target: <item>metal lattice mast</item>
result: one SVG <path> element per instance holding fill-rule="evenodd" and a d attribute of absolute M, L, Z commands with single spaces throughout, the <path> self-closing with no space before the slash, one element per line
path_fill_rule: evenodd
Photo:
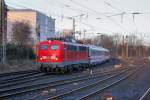
<path fill-rule="evenodd" d="M 5 38 L 6 38 L 5 35 L 5 5 L 4 0 L 0 0 L 0 24 L 1 22 L 0 27 L 1 40 L 2 46 L 2 63 L 5 64 L 6 62 L 6 48 L 5 43 L 6 45 L 5 41 L 6 43 Z"/>

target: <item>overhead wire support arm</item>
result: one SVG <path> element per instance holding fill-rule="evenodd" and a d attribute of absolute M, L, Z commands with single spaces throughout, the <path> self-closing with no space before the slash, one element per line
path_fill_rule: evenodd
<path fill-rule="evenodd" d="M 79 6 L 87 9 L 92 13 L 93 13 L 104 16 L 106 18 L 116 25 L 117 26 L 119 27 L 126 32 L 130 33 L 127 29 L 112 19 L 105 14 L 98 11 L 94 9 L 88 7 L 82 4 L 81 4 L 74 0 L 70 0 L 71 2 Z"/>
<path fill-rule="evenodd" d="M 133 14 L 132 12 L 133 19 L 133 23 L 135 20 L 135 15 L 141 14 L 143 13 L 135 12 Z"/>

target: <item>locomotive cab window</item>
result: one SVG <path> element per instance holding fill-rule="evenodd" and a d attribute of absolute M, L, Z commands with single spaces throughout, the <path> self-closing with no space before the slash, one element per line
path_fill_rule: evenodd
<path fill-rule="evenodd" d="M 47 50 L 48 49 L 48 45 L 40 45 L 40 50 Z"/>
<path fill-rule="evenodd" d="M 51 45 L 51 50 L 58 50 L 59 48 L 59 46 L 55 44 L 56 45 Z"/>

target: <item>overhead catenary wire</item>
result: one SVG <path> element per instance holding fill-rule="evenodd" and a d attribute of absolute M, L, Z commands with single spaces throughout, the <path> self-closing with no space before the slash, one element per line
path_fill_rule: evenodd
<path fill-rule="evenodd" d="M 60 17 L 64 16 L 62 17 L 65 18 L 64 15 L 58 15 L 55 14 L 55 16 Z M 28 8 L 22 5 L 17 5 L 19 6 L 27 9 Z M 65 4 L 62 4 L 63 7 L 64 5 L 67 6 Z M 68 6 L 69 6 L 69 5 L 68 4 Z M 93 12 L 92 11 L 92 13 L 93 13 Z M 87 14 L 87 16 L 88 16 L 88 15 Z"/>
<path fill-rule="evenodd" d="M 13 3 L 7 2 L 7 4 L 11 5 L 11 6 L 17 6 L 23 8 L 23 9 L 32 9 L 21 4 L 12 4 Z M 63 18 L 68 18 L 64 16 L 64 14 L 61 14 L 59 15 L 59 14 L 54 14 L 53 12 L 51 15 L 53 15 L 59 17 L 59 18 L 62 18 L 63 17 Z M 69 10 L 71 10 L 71 11 L 75 11 L 76 13 L 77 11 L 82 11 L 77 9 L 73 9 L 73 8 L 69 7 Z M 61 6 L 61 7 L 67 7 L 66 4 L 61 4 L 61 3 L 59 3 L 59 6 Z M 80 14 L 81 16 L 80 17 L 83 15 L 86 15 L 86 13 L 84 14 L 84 13 Z M 55 6 L 55 5 L 52 5 L 52 6 Z M 75 15 L 74 17 L 76 17 Z M 68 6 L 70 6 L 68 5 Z M 49 1 L 48 1 L 49 2 Z M 70 8 L 71 8 L 71 9 Z M 72 16 L 73 17 L 73 16 Z"/>
<path fill-rule="evenodd" d="M 67 9 L 78 13 L 80 12 L 81 13 L 87 13 L 87 12 L 82 10 L 73 8 L 73 7 L 68 4 L 64 3 L 60 1 L 55 0 L 54 2 L 58 2 L 57 3 L 59 6 L 69 8 Z M 47 1 L 50 3 L 52 2 Z"/>
<path fill-rule="evenodd" d="M 23 9 L 32 9 L 33 11 L 33 9 L 28 7 L 21 4 L 15 4 L 7 1 L 6 3 L 7 3 L 9 8 L 9 6 L 15 9 L 17 7 L 19 7 Z M 15 6 L 15 7 L 14 8 L 14 6 Z"/>
<path fill-rule="evenodd" d="M 123 11 L 118 8 L 113 6 L 112 5 L 112 4 L 108 2 L 104 1 L 105 4 L 109 6 L 115 10 L 120 11 L 118 12 L 122 12 Z"/>
<path fill-rule="evenodd" d="M 125 28 L 124 27 L 124 26 L 120 24 L 111 18 L 107 18 L 110 17 L 111 17 L 111 15 L 109 15 L 107 14 L 112 14 L 112 16 L 116 16 L 114 15 L 118 16 L 117 15 L 122 15 L 122 13 L 118 13 L 118 14 L 117 13 L 109 12 L 100 12 L 95 10 L 95 9 L 89 7 L 88 8 L 85 4 L 84 7 L 82 6 L 83 4 L 79 3 L 75 5 L 77 5 L 81 7 L 85 8 L 83 9 L 79 9 L 75 7 L 74 7 L 69 3 L 59 1 L 60 0 L 56 0 L 52 2 L 57 2 L 58 3 L 59 2 L 58 7 L 62 8 L 63 6 L 65 10 L 66 9 L 71 10 L 73 11 L 73 9 L 75 9 L 74 12 L 76 9 L 76 13 L 77 12 L 81 11 L 81 12 L 84 11 L 82 12 L 86 12 L 82 14 L 86 14 L 86 16 L 92 16 L 90 15 L 96 16 L 96 20 L 98 18 L 102 20 L 105 20 L 100 16 L 103 16 L 108 19 L 112 22 L 117 26 L 124 30 L 124 31 L 128 32 L 129 31 Z M 61 19 L 65 18 L 65 14 L 52 14 L 50 15 L 54 16 L 58 18 L 63 18 Z M 145 14 L 143 13 L 148 14 L 149 14 L 149 12 L 144 12 L 141 14 Z M 77 2 L 78 1 L 72 0 L 69 1 L 73 2 L 71 1 L 75 2 L 73 1 Z M 124 13 L 125 14 L 133 14 L 131 13 L 126 13 L 128 12 Z M 115 8 L 117 7 L 115 7 L 111 4 L 112 7 Z M 122 11 L 120 9 L 117 11 Z M 88 13 L 87 15 L 86 13 L 87 11 Z M 86 10 L 83 10 L 85 9 L 86 6 Z M 115 9 L 117 10 L 119 8 Z M 74 2 L 73 4 L 75 4 Z M 82 17 L 81 19 L 83 19 Z M 81 5 L 78 5 L 79 4 Z"/>
<path fill-rule="evenodd" d="M 83 22 L 78 22 L 80 23 L 87 26 L 93 30 L 95 30 L 95 26 L 94 26 L 91 24 L 90 24 Z M 114 32 L 108 29 L 102 28 L 99 28 L 108 32 L 109 32 L 113 33 Z"/>
<path fill-rule="evenodd" d="M 70 0 L 72 2 L 80 6 L 85 8 L 87 9 L 90 10 L 90 15 L 92 13 L 92 14 L 96 14 L 97 15 L 97 13 L 99 14 L 99 13 L 101 14 L 104 15 L 105 17 L 108 17 L 108 16 L 105 16 L 104 14 L 108 14 L 108 13 L 101 13 L 96 11 L 96 10 L 94 10 L 77 2 L 74 1 L 72 0 Z M 125 30 L 126 32 L 130 32 L 122 26 L 124 27 L 117 23 L 116 22 L 114 22 L 114 20 L 110 19 L 113 23 L 115 23 L 117 26 L 121 27 L 122 29 Z M 59 2 L 59 3 L 61 3 L 62 5 L 66 5 L 66 4 L 64 4 L 65 3 Z M 67 6 L 69 6 L 70 7 L 70 5 L 67 4 Z M 97 18 L 102 19 L 100 17 Z M 58 1 L 57 1 L 58 2 Z M 92 11 L 91 11 L 92 10 Z M 110 13 L 109 14 L 110 14 Z"/>
<path fill-rule="evenodd" d="M 138 29 L 138 28 L 135 22 L 135 15 L 139 14 L 143 14 L 142 13 L 136 12 L 130 13 L 126 13 L 126 12 L 121 10 L 121 9 L 115 7 L 110 3 L 104 1 L 107 5 L 116 10 L 116 9 L 120 11 L 121 13 L 122 11 L 122 13 L 114 15 L 109 16 L 109 17 L 121 15 L 121 22 L 123 22 L 123 16 L 126 14 L 130 15 L 131 14 L 133 18 L 133 23 L 135 27 L 136 32 Z"/>
<path fill-rule="evenodd" d="M 103 16 L 112 22 L 116 25 L 118 26 L 126 32 L 130 33 L 128 30 L 118 23 L 116 22 L 111 18 L 104 14 L 97 11 L 86 6 L 77 2 L 73 0 L 69 0 L 73 3 L 79 5 L 79 6 L 87 9 L 99 15 Z"/>
<path fill-rule="evenodd" d="M 71 18 L 71 19 L 76 17 L 86 15 L 84 14 L 78 14 L 80 15 L 70 16 L 64 16 L 63 14 L 63 18 L 67 19 Z M 14 5 L 22 8 L 25 9 L 30 9 L 27 7 L 22 5 L 16 4 Z M 6 3 L 10 5 L 8 6 L 12 6 L 13 8 L 14 4 L 8 2 Z M 60 15 L 56 15 L 56 16 L 61 17 Z M 46 30 L 48 30 L 47 28 Z"/>

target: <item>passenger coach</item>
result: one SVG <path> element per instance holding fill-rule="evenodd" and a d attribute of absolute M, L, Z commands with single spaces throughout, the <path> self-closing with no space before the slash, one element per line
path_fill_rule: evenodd
<path fill-rule="evenodd" d="M 89 45 L 89 57 L 90 65 L 94 65 L 99 64 L 108 60 L 109 60 L 110 56 L 109 54 L 111 54 L 108 52 L 110 51 L 104 48 L 91 45 Z"/>

